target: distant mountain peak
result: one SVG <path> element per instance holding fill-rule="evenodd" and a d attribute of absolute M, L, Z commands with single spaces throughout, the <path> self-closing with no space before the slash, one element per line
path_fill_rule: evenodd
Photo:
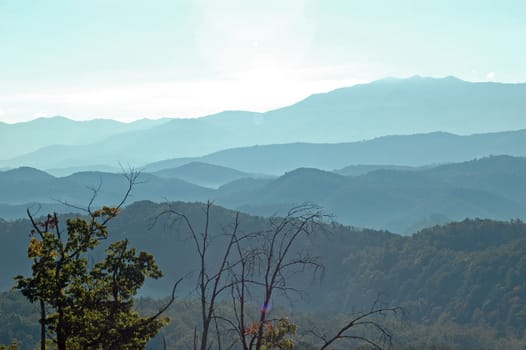
<path fill-rule="evenodd" d="M 229 171 L 238 173 L 242 173 L 240 171 L 225 166 L 207 163 L 202 161 L 192 161 L 190 162 L 182 165 L 175 168 L 173 169 L 186 170 L 190 170 L 209 171 L 218 170 Z"/>
<path fill-rule="evenodd" d="M 45 172 L 36 168 L 28 166 L 22 166 L 12 169 L 6 171 L 8 172 L 17 173 L 28 173 L 32 172 L 37 173 L 45 173 Z"/>
<path fill-rule="evenodd" d="M 328 178 L 339 180 L 343 179 L 344 177 L 340 175 L 333 172 L 328 171 L 310 167 L 301 167 L 287 172 L 279 178 L 284 179 L 309 178 L 321 178 L 319 177 Z"/>
<path fill-rule="evenodd" d="M 33 167 L 25 166 L 7 170 L 3 172 L 4 174 L 8 175 L 15 176 L 19 179 L 38 177 L 54 178 L 53 177 L 53 176 L 43 171 Z"/>
<path fill-rule="evenodd" d="M 75 121 L 71 119 L 64 116 L 58 115 L 54 115 L 56 116 L 50 116 L 38 117 L 34 119 L 28 121 L 22 122 L 19 124 L 38 123 L 59 122 L 73 122 Z"/>
<path fill-rule="evenodd" d="M 416 82 L 422 82 L 426 81 L 433 82 L 437 82 L 441 81 L 445 82 L 449 81 L 453 82 L 467 82 L 459 78 L 451 75 L 443 77 L 434 77 L 424 76 L 417 74 L 407 77 L 403 78 L 399 77 L 388 77 L 376 80 L 371 82 L 370 84 L 381 83 L 393 83 Z M 368 84 L 363 84 L 366 85 Z"/>

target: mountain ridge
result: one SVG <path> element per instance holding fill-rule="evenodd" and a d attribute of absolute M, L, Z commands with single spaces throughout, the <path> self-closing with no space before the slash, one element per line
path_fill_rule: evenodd
<path fill-rule="evenodd" d="M 97 164 L 114 165 L 118 162 L 136 165 L 171 158 L 203 156 L 224 149 L 260 145 L 298 142 L 313 143 L 339 143 L 371 139 L 386 135 L 431 133 L 438 130 L 461 135 L 486 133 L 526 129 L 526 121 L 523 116 L 526 111 L 526 84 L 473 83 L 447 78 L 396 79 L 387 83 L 381 81 L 338 89 L 327 93 L 310 96 L 292 105 L 262 113 L 246 111 L 223 112 L 201 118 L 167 120 L 161 125 L 109 135 L 102 139 L 98 131 L 98 141 L 75 138 L 90 146 L 56 146 L 17 157 L 3 157 L 2 167 L 28 165 L 45 169 Z M 51 137 L 51 142 L 57 144 L 60 139 Z M 84 130 L 85 135 L 92 137 L 90 130 Z M 4 153 L 10 148 L 4 146 Z"/>
<path fill-rule="evenodd" d="M 78 121 L 60 116 L 45 118 L 39 118 L 29 121 L 11 124 L 4 123 L 0 124 L 0 160 L 4 160 L 30 153 L 49 146 L 89 144 L 95 142 L 101 141 L 110 136 L 136 129 L 146 129 L 165 122 L 163 119 L 158 120 L 142 119 L 129 123 L 125 123 L 110 119 L 94 119 L 86 121 Z M 16 143 L 17 147 L 10 147 L 8 146 Z"/>
<path fill-rule="evenodd" d="M 514 170 L 526 168 L 526 157 L 495 156 L 454 165 L 450 164 L 420 169 L 378 169 L 356 176 L 343 176 L 331 171 L 307 168 L 298 168 L 274 179 L 266 178 L 246 178 L 236 179 L 216 189 L 202 187 L 176 178 L 162 178 L 146 172 L 142 174 L 130 200 L 152 200 L 158 202 L 169 200 L 200 201 L 211 200 L 225 207 L 256 215 L 282 214 L 292 207 L 308 202 L 323 208 L 340 222 L 354 226 L 388 230 L 400 233 L 407 233 L 427 225 L 459 220 L 469 217 L 480 217 L 504 220 L 515 218 L 526 219 L 526 171 L 518 172 Z M 97 203 L 117 203 L 128 182 L 120 175 L 115 173 L 83 172 L 59 178 L 32 169 L 38 176 L 25 178 L 12 174 L 29 169 L 0 172 L 0 204 L 10 205 L 3 210 L 13 216 L 17 211 L 22 218 L 26 213 L 20 205 L 37 202 L 48 203 L 53 199 L 63 202 L 79 204 L 87 203 L 93 194 L 88 188 L 99 188 Z M 495 173 L 496 164 L 510 164 L 500 171 Z"/>
<path fill-rule="evenodd" d="M 274 175 L 281 175 L 286 172 L 300 167 L 311 167 L 326 170 L 338 169 L 351 165 L 387 164 L 397 166 L 429 166 L 434 164 L 455 163 L 492 155 L 507 154 L 513 156 L 526 156 L 526 130 L 522 130 L 462 136 L 441 132 L 435 132 L 424 134 L 384 136 L 370 140 L 344 143 L 325 143 L 321 144 L 305 143 L 298 143 L 263 145 L 236 148 L 219 151 L 200 157 L 167 159 L 157 162 L 146 164 L 143 168 L 147 171 L 152 171 L 184 164 L 193 161 L 199 161 L 233 168 L 241 171 L 255 173 L 266 173 Z"/>

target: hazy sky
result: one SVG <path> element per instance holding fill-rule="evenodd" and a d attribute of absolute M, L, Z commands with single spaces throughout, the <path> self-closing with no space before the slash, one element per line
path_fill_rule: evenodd
<path fill-rule="evenodd" d="M 230 109 L 263 111 L 293 103 L 311 94 L 389 76 L 403 77 L 416 74 L 437 77 L 451 75 L 473 81 L 526 82 L 526 1 L 442 0 L 430 1 L 318 0 L 236 0 L 0 0 L 0 121 L 15 122 L 43 116 L 62 115 L 74 119 L 110 118 L 127 121 L 145 117 L 194 117 Z"/>

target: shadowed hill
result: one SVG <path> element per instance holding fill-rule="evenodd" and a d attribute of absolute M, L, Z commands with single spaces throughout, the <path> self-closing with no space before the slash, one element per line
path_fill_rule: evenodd
<path fill-rule="evenodd" d="M 507 156 L 492 156 L 470 161 L 445 165 L 431 169 L 425 170 L 425 174 L 435 179 L 459 186 L 470 188 L 477 188 L 485 190 L 489 192 L 499 192 L 517 201 L 522 202 L 526 197 L 526 158 L 522 158 Z"/>
<path fill-rule="evenodd" d="M 177 178 L 198 185 L 208 187 L 218 187 L 225 184 L 242 178 L 246 178 L 254 176 L 254 175 L 236 170 L 236 169 L 199 162 L 192 162 L 178 167 L 165 169 L 154 172 L 153 174 L 162 178 Z"/>
<path fill-rule="evenodd" d="M 311 169 L 298 169 L 266 184 L 255 182 L 252 191 L 246 185 L 243 191 L 235 192 L 231 189 L 223 195 L 220 188 L 217 198 L 218 203 L 262 216 L 285 211 L 290 206 L 306 202 L 312 202 L 322 207 L 329 213 L 335 215 L 336 220 L 346 224 L 381 229 L 387 229 L 397 232 L 407 233 L 427 225 L 462 219 L 466 217 L 485 217 L 499 219 L 524 218 L 526 211 L 525 197 L 519 181 L 526 182 L 526 176 L 517 177 L 515 173 L 499 176 L 500 182 L 492 183 L 493 187 L 476 185 L 488 176 L 483 172 L 473 172 L 469 167 L 464 171 L 468 179 L 471 170 L 471 184 L 456 182 L 439 176 L 441 167 L 437 167 L 437 175 L 432 170 L 418 171 L 378 170 L 356 177 L 346 177 L 329 172 Z M 517 182 L 516 194 L 510 195 L 508 191 L 507 178 Z M 516 162 L 521 163 L 523 158 L 516 158 Z M 488 158 L 488 162 L 498 158 Z"/>
<path fill-rule="evenodd" d="M 50 203 L 67 202 L 74 205 L 82 205 L 88 203 L 94 191 L 97 191 L 97 199 L 95 205 L 118 203 L 122 194 L 126 191 L 128 183 L 124 176 L 120 174 L 97 172 L 81 172 L 65 177 L 55 177 L 41 171 L 30 168 L 20 168 L 0 173 L 0 203 L 12 205 L 38 202 L 43 204 Z M 135 187 L 130 200 L 142 200 L 147 199 L 157 201 L 162 201 L 176 198 L 182 200 L 206 200 L 210 195 L 210 190 L 178 179 L 163 179 L 147 173 L 140 175 L 139 182 Z M 61 211 L 69 211 L 68 207 L 64 207 Z"/>
<path fill-rule="evenodd" d="M 355 176 L 364 175 L 372 171 L 379 170 L 420 170 L 420 167 L 400 166 L 387 164 L 383 165 L 379 164 L 373 164 L 369 165 L 351 165 L 344 167 L 340 169 L 335 169 L 334 172 L 341 175 L 348 176 Z"/>
<path fill-rule="evenodd" d="M 308 202 L 321 206 L 339 222 L 356 226 L 390 230 L 399 233 L 409 233 L 425 226 L 473 217 L 507 220 L 514 218 L 526 219 L 526 173 L 522 170 L 525 165 L 525 158 L 495 156 L 458 164 L 451 164 L 418 170 L 401 170 L 383 169 L 372 171 L 360 176 L 344 176 L 323 170 L 308 168 L 299 168 L 275 179 L 238 179 L 215 189 L 204 188 L 176 178 L 163 178 L 147 173 L 142 174 L 130 200 L 150 200 L 158 202 L 168 200 L 202 201 L 211 200 L 223 206 L 259 215 L 283 214 L 292 206 Z M 126 180 L 119 174 L 96 172 L 84 172 L 61 178 L 57 178 L 33 169 L 24 168 L 0 173 L 0 204 L 5 205 L 5 218 L 12 218 L 17 211 L 19 218 L 25 216 L 24 203 L 54 203 L 58 200 L 76 204 L 86 203 L 92 195 L 91 189 L 100 187 L 98 203 L 115 203 L 126 188 Z M 26 175 L 20 177 L 11 175 L 18 173 Z M 29 174 L 35 174 L 34 180 Z"/>

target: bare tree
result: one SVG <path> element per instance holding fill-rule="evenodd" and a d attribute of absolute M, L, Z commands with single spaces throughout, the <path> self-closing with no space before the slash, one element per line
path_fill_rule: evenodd
<path fill-rule="evenodd" d="M 183 222 L 196 250 L 199 264 L 196 285 L 196 289 L 201 305 L 201 329 L 194 332 L 194 349 L 207 350 L 214 346 L 214 349 L 240 347 L 244 350 L 256 350 L 276 348 L 283 349 L 292 349 L 294 345 L 292 337 L 297 327 L 284 317 L 270 318 L 273 299 L 278 295 L 289 299 L 292 293 L 302 293 L 302 290 L 290 284 L 294 275 L 308 271 L 315 276 L 325 270 L 318 258 L 301 249 L 301 244 L 317 231 L 324 217 L 319 208 L 311 205 L 303 205 L 293 208 L 283 217 L 271 217 L 268 227 L 256 232 L 248 233 L 240 232 L 239 213 L 235 215 L 231 226 L 227 231 L 215 232 L 210 218 L 212 203 L 208 202 L 204 209 L 204 217 L 201 230 L 197 230 L 187 215 L 172 208 L 164 211 L 159 215 L 172 215 Z M 376 308 L 376 302 L 368 312 L 355 315 L 331 336 L 311 331 L 321 342 L 320 350 L 327 349 L 339 340 L 352 339 L 367 343 L 375 349 L 383 349 L 383 344 L 390 344 L 390 332 L 374 317 L 399 310 L 395 308 Z M 386 342 L 381 342 L 351 332 L 363 327 L 374 327 Z M 222 237 L 221 246 L 214 246 L 221 252 L 219 258 L 213 264 L 210 259 L 212 244 L 218 245 L 216 238 Z M 231 310 L 226 312 L 218 307 L 220 301 L 225 301 L 226 296 L 230 296 Z M 215 341 L 211 336 L 215 331 Z"/>
<path fill-rule="evenodd" d="M 237 249 L 241 267 L 232 271 L 233 279 L 232 300 L 238 332 L 243 349 L 260 349 L 265 341 L 265 331 L 268 327 L 270 322 L 277 322 L 279 319 L 268 319 L 273 296 L 278 292 L 283 295 L 287 296 L 289 292 L 297 292 L 301 291 L 288 285 L 292 273 L 303 271 L 307 268 L 311 268 L 314 273 L 323 269 L 318 258 L 310 256 L 308 252 L 295 249 L 299 239 L 310 235 L 317 224 L 322 218 L 322 213 L 318 208 L 311 205 L 301 205 L 290 210 L 284 218 L 271 218 L 271 228 L 261 235 L 260 248 L 244 251 L 238 244 Z M 256 322 L 248 323 L 247 306 L 250 306 L 248 295 L 261 297 L 258 319 Z"/>
<path fill-rule="evenodd" d="M 252 234 L 247 234 L 239 235 L 238 231 L 239 227 L 239 214 L 235 215 L 233 226 L 228 233 L 222 231 L 221 236 L 228 238 L 225 247 L 217 267 L 211 267 L 209 260 L 209 252 L 211 241 L 218 236 L 210 231 L 210 213 L 212 204 L 209 200 L 205 206 L 203 227 L 201 231 L 197 231 L 187 215 L 171 208 L 160 213 L 158 217 L 164 215 L 172 215 L 182 220 L 189 232 L 197 253 L 199 261 L 199 269 L 196 287 L 200 301 L 201 311 L 201 331 L 200 340 L 196 333 L 194 336 L 194 348 L 204 350 L 208 349 L 209 345 L 209 337 L 213 320 L 216 331 L 216 335 L 220 333 L 217 322 L 218 319 L 227 319 L 217 315 L 216 306 L 219 298 L 224 292 L 229 290 L 236 282 L 229 279 L 228 271 L 230 271 L 237 265 L 241 263 L 241 259 L 236 259 L 232 257 L 233 248 L 240 247 L 240 242 L 256 236 Z M 219 350 L 221 347 L 221 339 L 218 335 L 217 345 Z"/>

